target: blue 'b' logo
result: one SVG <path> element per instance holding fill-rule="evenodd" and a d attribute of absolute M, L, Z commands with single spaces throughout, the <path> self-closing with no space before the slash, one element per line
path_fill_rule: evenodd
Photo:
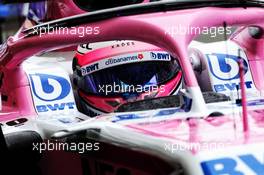
<path fill-rule="evenodd" d="M 209 65 L 210 70 L 213 75 L 214 76 L 219 79 L 222 80 L 229 80 L 238 79 L 239 77 L 239 67 L 238 63 L 239 59 L 242 59 L 243 59 L 243 62 L 245 69 L 245 74 L 246 74 L 248 70 L 248 66 L 247 62 L 242 58 L 239 57 L 239 56 L 223 54 L 208 54 L 207 57 Z"/>
<path fill-rule="evenodd" d="M 51 101 L 60 100 L 64 98 L 70 93 L 71 87 L 71 86 L 67 79 L 65 79 L 65 78 L 52 75 L 42 74 L 30 74 L 30 80 L 32 85 L 32 89 L 35 96 L 41 100 L 46 101 Z"/>

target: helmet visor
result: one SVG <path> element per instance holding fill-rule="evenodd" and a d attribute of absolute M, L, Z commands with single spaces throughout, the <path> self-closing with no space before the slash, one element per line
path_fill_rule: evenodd
<path fill-rule="evenodd" d="M 79 83 L 79 86 L 82 91 L 88 94 L 103 96 L 120 96 L 124 94 L 136 94 L 148 91 L 155 87 L 156 88 L 159 86 L 164 84 L 174 78 L 180 70 L 180 67 L 176 59 L 172 59 L 169 61 L 149 61 L 137 63 L 133 63 L 120 65 L 101 70 L 87 75 L 81 78 L 81 83 Z"/>

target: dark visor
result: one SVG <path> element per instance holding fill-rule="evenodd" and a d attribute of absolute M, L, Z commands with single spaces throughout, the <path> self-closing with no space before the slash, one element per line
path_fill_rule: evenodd
<path fill-rule="evenodd" d="M 113 67 L 95 72 L 82 77 L 80 82 L 78 85 L 82 90 L 83 92 L 94 95 L 104 96 L 106 95 L 102 88 L 111 87 L 109 86 L 116 87 L 120 87 L 107 94 L 113 96 L 118 96 L 128 92 L 127 88 L 135 87 L 140 87 L 146 91 L 147 91 L 154 86 L 159 86 L 165 83 L 175 77 L 180 69 L 178 62 L 174 58 L 170 61 L 148 61 L 144 62 L 127 64 Z M 132 93 L 134 92 L 128 91 Z"/>

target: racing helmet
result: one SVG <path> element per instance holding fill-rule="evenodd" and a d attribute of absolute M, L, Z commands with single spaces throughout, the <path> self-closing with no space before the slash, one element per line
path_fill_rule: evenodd
<path fill-rule="evenodd" d="M 80 111 L 90 116 L 113 112 L 124 103 L 131 102 L 158 97 L 161 97 L 176 94 L 181 87 L 182 83 L 182 72 L 177 59 L 173 57 L 168 53 L 158 47 L 145 43 L 134 41 L 119 41 L 111 45 L 93 50 L 85 53 L 80 50 L 76 54 L 73 60 L 73 81 L 76 88 L 77 103 Z"/>

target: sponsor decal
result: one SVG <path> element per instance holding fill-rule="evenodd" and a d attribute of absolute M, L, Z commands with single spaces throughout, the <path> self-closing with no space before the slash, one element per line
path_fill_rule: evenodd
<path fill-rule="evenodd" d="M 166 52 L 150 52 L 151 58 L 154 60 L 171 60 L 171 59 L 170 55 Z"/>
<path fill-rule="evenodd" d="M 245 70 L 245 75 L 247 72 L 249 67 L 247 62 L 241 57 L 236 56 L 234 55 L 230 55 L 217 53 L 215 54 L 208 54 L 207 56 L 210 70 L 214 77 L 221 80 L 229 80 L 238 79 L 239 77 L 239 67 L 238 63 L 240 59 L 243 59 L 243 62 Z"/>
<path fill-rule="evenodd" d="M 142 119 L 151 118 L 149 117 L 153 118 L 166 117 L 167 115 L 171 115 L 176 113 L 179 112 L 184 112 L 184 110 L 177 108 L 173 109 L 168 109 L 160 110 L 156 113 L 152 113 L 136 114 L 126 114 L 122 115 L 114 116 L 112 122 L 116 123 L 114 122 L 126 121 L 138 119 Z"/>
<path fill-rule="evenodd" d="M 145 118 L 145 116 L 142 116 L 134 114 L 124 114 L 126 115 L 121 115 L 115 116 L 113 120 L 111 121 L 115 123 L 115 122 L 124 121 L 130 120 L 139 119 Z"/>
<path fill-rule="evenodd" d="M 78 46 L 82 49 L 89 50 L 87 51 L 94 50 L 92 49 L 94 48 L 90 47 L 90 43 L 86 43 L 88 44 L 81 44 Z M 78 49 L 78 51 L 79 51 L 79 50 Z"/>
<path fill-rule="evenodd" d="M 241 89 L 240 84 L 241 83 L 227 83 L 223 84 L 218 84 L 214 85 L 214 88 L 216 92 L 220 92 L 229 90 L 232 91 L 233 91 Z M 251 81 L 247 81 L 246 83 L 245 81 L 245 85 L 247 89 L 251 89 L 252 87 L 253 82 Z"/>
<path fill-rule="evenodd" d="M 112 58 L 108 59 L 105 63 L 105 65 L 109 65 L 118 63 L 123 62 L 127 62 L 131 61 L 140 60 L 144 58 L 144 55 L 142 53 L 138 53 L 140 54 L 123 57 L 117 58 Z"/>
<path fill-rule="evenodd" d="M 226 157 L 205 161 L 201 163 L 201 164 L 204 174 L 209 175 L 247 175 L 251 174 L 258 175 L 263 175 L 264 171 L 264 165 L 262 160 L 257 158 L 252 154 L 243 154 L 236 157 Z"/>
<path fill-rule="evenodd" d="M 35 96 L 41 100 L 46 101 L 51 101 L 60 100 L 64 98 L 69 94 L 71 86 L 70 85 L 70 84 L 65 78 L 52 75 L 45 74 L 41 74 L 35 73 L 37 74 L 29 74 L 30 80 L 32 85 L 32 89 Z M 37 88 L 40 87 L 42 88 Z"/>
<path fill-rule="evenodd" d="M 89 72 L 93 72 L 99 70 L 99 63 L 97 63 L 84 67 L 81 68 L 82 72 L 82 75 L 85 75 L 91 73 Z"/>
<path fill-rule="evenodd" d="M 110 41 L 100 42 L 92 43 L 80 44 L 77 49 L 80 54 L 84 54 L 92 51 L 96 49 L 107 47 L 111 47 L 112 49 L 125 47 L 134 46 L 135 44 L 135 42 L 134 41 L 120 40 L 115 40 L 117 41 L 113 40 L 115 41 Z"/>
<path fill-rule="evenodd" d="M 116 41 L 116 43 L 112 45 L 112 49 L 117 48 L 123 47 L 127 47 L 135 45 L 135 42 L 131 41 L 122 40 L 124 41 L 120 40 L 122 41 Z"/>
<path fill-rule="evenodd" d="M 247 104 L 249 106 L 253 106 L 264 105 L 264 99 L 262 99 L 258 100 L 248 101 Z"/>
<path fill-rule="evenodd" d="M 126 54 L 122 55 L 116 57 L 106 58 L 94 63 L 85 65 L 81 67 L 82 75 L 83 76 L 87 75 L 99 70 L 124 64 L 141 62 L 146 61 L 170 61 L 171 59 L 170 55 L 166 52 L 153 52 L 145 51 L 147 52 L 142 52 Z"/>
<path fill-rule="evenodd" d="M 206 175 L 263 175 L 264 171 L 263 155 L 263 148 L 264 144 L 263 142 L 253 143 L 249 143 L 245 144 L 242 142 L 238 145 L 239 140 L 235 141 L 230 138 L 231 140 L 224 139 L 224 143 L 229 144 L 221 148 L 214 150 L 204 150 L 197 153 L 197 157 L 200 161 L 201 168 Z M 211 142 L 214 143 L 216 142 Z"/>
<path fill-rule="evenodd" d="M 175 109 L 169 109 L 165 110 L 161 110 L 154 116 L 163 116 L 170 115 L 174 114 L 178 112 L 184 112 L 184 110 L 177 108 Z"/>
<path fill-rule="evenodd" d="M 36 111 L 40 114 L 41 113 L 50 112 L 48 113 L 77 110 L 76 109 L 75 105 L 76 106 L 72 91 L 72 89 L 68 75 L 63 71 L 56 70 L 57 71 L 52 70 L 47 70 L 51 73 L 45 74 L 46 71 L 33 72 L 29 72 L 28 75 L 32 92 L 34 102 Z"/>
<path fill-rule="evenodd" d="M 40 112 L 58 111 L 62 111 L 66 109 L 66 108 L 70 109 L 74 109 L 75 105 L 75 103 L 74 102 L 71 102 L 67 103 L 57 103 L 53 104 L 41 105 L 36 106 L 37 111 Z"/>
<path fill-rule="evenodd" d="M 245 70 L 245 87 L 248 89 L 253 89 L 254 85 L 249 67 L 248 61 L 244 57 L 240 57 L 235 55 L 231 55 L 219 53 L 214 53 L 212 54 L 206 54 L 209 70 L 211 77 L 212 82 L 213 80 L 213 87 L 214 91 L 218 92 L 222 92 L 235 91 L 240 89 L 239 65 L 238 62 L 242 58 L 243 62 Z"/>

